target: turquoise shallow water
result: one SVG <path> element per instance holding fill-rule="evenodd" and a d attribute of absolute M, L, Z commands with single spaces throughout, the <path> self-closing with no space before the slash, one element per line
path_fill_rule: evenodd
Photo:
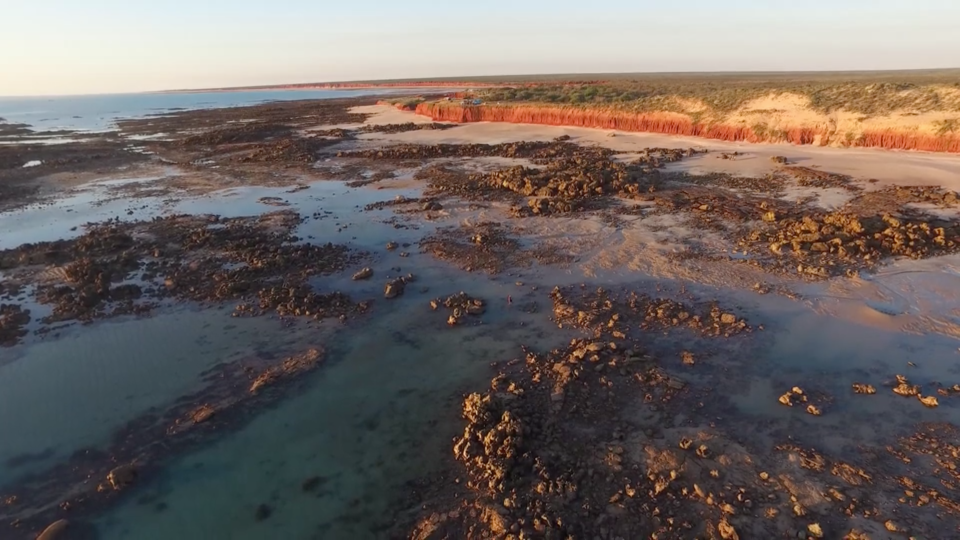
<path fill-rule="evenodd" d="M 405 484 L 440 469 L 449 454 L 450 439 L 458 432 L 459 393 L 455 390 L 473 388 L 489 377 L 488 363 L 521 356 L 520 344 L 543 345 L 540 335 L 550 327 L 547 313 L 528 315 L 516 313 L 503 301 L 493 301 L 480 326 L 447 328 L 444 313 L 429 311 L 428 299 L 466 289 L 485 298 L 501 298 L 516 286 L 474 277 L 459 277 L 426 271 L 421 280 L 432 285 L 426 294 L 414 289 L 382 309 L 366 323 L 331 340 L 327 363 L 307 379 L 306 389 L 259 415 L 252 423 L 201 450 L 173 461 L 156 480 L 97 523 L 104 539 L 229 538 L 380 538 L 393 520 L 392 505 L 409 492 Z M 314 475 L 324 479 L 318 491 L 305 494 L 300 485 Z M 256 507 L 265 503 L 274 510 L 270 518 L 261 522 L 255 519 Z"/>
<path fill-rule="evenodd" d="M 228 310 L 199 310 L 180 306 L 148 318 L 128 318 L 64 330 L 61 335 L 24 347 L 16 360 L 0 367 L 0 424 L 7 435 L 0 440 L 0 490 L 19 477 L 41 471 L 83 448 L 106 446 L 116 430 L 147 412 L 167 406 L 173 398 L 199 391 L 204 385 L 202 373 L 218 364 L 265 352 L 279 353 L 297 342 L 297 334 L 268 319 L 232 319 Z"/>
<path fill-rule="evenodd" d="M 521 344 L 541 350 L 560 346 L 577 333 L 558 329 L 550 320 L 548 288 L 520 294 L 512 279 L 466 275 L 425 261 L 418 274 L 430 290 L 424 293 L 415 287 L 400 299 L 382 307 L 363 325 L 330 338 L 328 363 L 306 378 L 304 389 L 259 414 L 250 424 L 170 463 L 157 477 L 139 488 L 123 503 L 95 523 L 104 539 L 222 538 L 383 539 L 397 517 L 398 504 L 411 494 L 410 482 L 440 471 L 450 457 L 451 439 L 459 430 L 460 395 L 486 387 L 492 374 L 488 363 L 522 357 Z M 881 446 L 900 430 L 909 430 L 915 421 L 958 421 L 958 408 L 949 403 L 931 410 L 882 389 L 889 373 L 907 372 L 919 384 L 956 378 L 954 339 L 936 336 L 910 336 L 816 314 L 803 305 L 778 297 L 746 297 L 739 306 L 754 321 L 766 321 L 768 328 L 754 337 L 734 342 L 743 346 L 704 358 L 692 372 L 672 357 L 663 357 L 663 364 L 692 384 L 705 387 L 724 382 L 733 409 L 718 411 L 718 420 L 754 449 L 781 441 L 785 430 L 800 444 L 811 445 L 841 456 L 860 443 Z M 427 299 L 465 289 L 491 302 L 482 326 L 446 329 L 443 314 L 429 311 Z M 819 419 L 778 405 L 777 396 L 794 385 L 835 396 L 827 415 Z M 882 391 L 871 399 L 849 394 L 850 383 L 871 382 Z M 537 300 L 544 309 L 532 315 L 518 311 L 517 302 Z M 303 492 L 301 484 L 315 475 L 323 479 L 317 492 Z M 269 519 L 258 520 L 255 513 L 261 504 L 272 509 Z M 909 358 L 920 366 L 906 372 Z"/>

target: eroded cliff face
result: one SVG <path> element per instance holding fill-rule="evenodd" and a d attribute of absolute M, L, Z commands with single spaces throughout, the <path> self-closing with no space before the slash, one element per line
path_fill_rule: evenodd
<path fill-rule="evenodd" d="M 416 106 L 416 113 L 440 121 L 463 123 L 484 121 L 582 127 L 700 137 L 719 140 L 758 143 L 790 142 L 794 144 L 845 147 L 872 147 L 889 149 L 960 153 L 960 135 L 952 133 L 935 134 L 937 123 L 947 121 L 928 118 L 915 119 L 908 116 L 902 118 L 856 119 L 839 115 L 818 115 L 808 110 L 803 112 L 775 109 L 757 110 L 745 109 L 722 119 L 712 118 L 694 120 L 694 115 L 672 112 L 637 113 L 622 111 L 543 105 L 490 105 L 468 106 L 446 102 L 425 102 Z"/>
<path fill-rule="evenodd" d="M 408 105 L 401 103 L 393 103 L 388 101 L 380 100 L 377 103 L 378 106 L 387 106 L 394 107 L 401 111 L 409 111 L 411 112 L 415 110 Z"/>
<path fill-rule="evenodd" d="M 960 136 L 938 136 L 899 132 L 891 130 L 865 132 L 850 146 L 869 147 L 876 147 L 888 149 L 913 150 L 936 152 L 960 153 Z"/>

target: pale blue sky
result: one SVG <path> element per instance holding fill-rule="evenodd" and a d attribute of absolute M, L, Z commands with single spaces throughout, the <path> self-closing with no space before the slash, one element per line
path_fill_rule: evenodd
<path fill-rule="evenodd" d="M 828 70 L 960 67 L 960 0 L 547 0 L 446 0 L 53 0 L 0 0 L 0 95 L 63 94 L 367 79 L 507 74 L 669 71 Z"/>

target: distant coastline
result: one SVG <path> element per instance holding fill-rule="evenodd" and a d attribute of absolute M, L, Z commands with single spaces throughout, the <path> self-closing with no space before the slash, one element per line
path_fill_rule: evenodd
<path fill-rule="evenodd" d="M 418 78 L 322 82 L 183 89 L 159 90 L 145 93 L 192 93 L 279 90 L 343 90 L 381 88 L 491 88 L 509 86 L 537 86 L 551 84 L 600 84 L 623 83 L 628 81 L 648 83 L 662 81 L 676 82 L 709 79 L 717 82 L 735 80 L 743 82 L 764 80 L 768 82 L 804 80 L 811 82 L 819 82 L 847 80 L 864 80 L 894 82 L 919 81 L 932 79 L 960 81 L 960 67 L 953 68 L 874 71 L 831 71 L 813 72 L 809 71 L 703 72 L 586 73 L 509 75 Z"/>
<path fill-rule="evenodd" d="M 324 90 L 363 90 L 380 88 L 389 89 L 455 89 L 478 88 L 495 88 L 505 86 L 505 83 L 483 83 L 459 82 L 415 81 L 416 82 L 344 83 L 290 84 L 200 89 L 184 89 L 159 91 L 150 93 L 173 94 L 197 93 L 232 92 L 263 91 L 294 91 L 301 90 L 305 91 Z"/>

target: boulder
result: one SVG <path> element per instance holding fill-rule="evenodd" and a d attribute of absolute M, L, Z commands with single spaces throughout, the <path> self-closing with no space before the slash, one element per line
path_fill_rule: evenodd
<path fill-rule="evenodd" d="M 387 283 L 385 287 L 384 294 L 385 298 L 389 299 L 393 299 L 403 294 L 405 287 L 405 281 L 402 279 L 395 279 Z"/>
<path fill-rule="evenodd" d="M 53 523 L 43 530 L 36 540 L 54 540 L 63 539 L 69 526 L 69 521 L 62 519 Z"/>
<path fill-rule="evenodd" d="M 114 490 L 120 490 L 131 484 L 136 480 L 138 473 L 137 467 L 132 463 L 119 466 L 110 471 L 106 479 Z"/>
<path fill-rule="evenodd" d="M 355 281 L 370 279 L 373 275 L 373 271 L 370 267 L 365 267 L 353 275 L 352 278 Z"/>

